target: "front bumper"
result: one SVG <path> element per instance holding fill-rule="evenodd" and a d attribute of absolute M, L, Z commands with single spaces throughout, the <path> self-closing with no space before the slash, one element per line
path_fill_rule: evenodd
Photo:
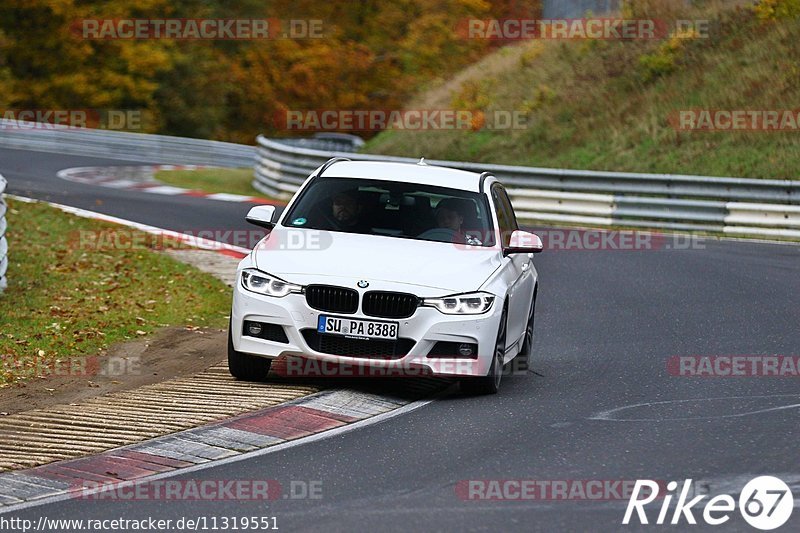
<path fill-rule="evenodd" d="M 280 299 L 253 293 L 246 290 L 237 282 L 234 291 L 231 320 L 231 334 L 234 347 L 237 351 L 268 358 L 273 358 L 297 356 L 307 361 L 324 362 L 330 368 L 335 364 L 347 369 L 343 375 L 413 375 L 422 373 L 443 376 L 485 376 L 491 364 L 500 318 L 502 314 L 502 302 L 497 299 L 488 313 L 472 316 L 446 315 L 431 307 L 419 307 L 410 318 L 389 319 L 366 316 L 359 311 L 353 314 L 326 313 L 308 307 L 304 294 L 290 294 Z M 359 319 L 398 322 L 398 338 L 407 339 L 410 346 L 406 354 L 389 360 L 378 358 L 331 354 L 314 350 L 304 338 L 302 330 L 316 330 L 319 315 L 339 316 Z M 277 342 L 242 334 L 245 320 L 282 326 L 288 342 Z M 477 355 L 473 358 L 428 356 L 436 342 L 477 344 Z M 305 373 L 295 365 L 293 375 L 318 375 L 313 372 Z M 317 373 L 320 365 L 312 365 Z"/>

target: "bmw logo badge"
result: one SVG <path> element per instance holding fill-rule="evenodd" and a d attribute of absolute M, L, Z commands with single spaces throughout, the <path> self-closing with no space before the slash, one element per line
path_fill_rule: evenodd
<path fill-rule="evenodd" d="M 358 280 L 357 286 L 360 288 L 366 288 L 369 286 L 369 282 L 365 280 L 360 280 L 359 282 Z"/>

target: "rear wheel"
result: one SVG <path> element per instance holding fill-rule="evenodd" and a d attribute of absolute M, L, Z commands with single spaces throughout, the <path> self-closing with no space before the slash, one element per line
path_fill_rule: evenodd
<path fill-rule="evenodd" d="M 265 381 L 269 372 L 273 360 L 252 355 L 237 351 L 234 348 L 230 326 L 229 325 L 228 338 L 228 365 L 230 374 L 234 377 L 240 380 L 251 381 Z"/>
<path fill-rule="evenodd" d="M 488 372 L 486 376 L 477 377 L 465 379 L 461 381 L 460 386 L 462 391 L 469 394 L 494 394 L 498 392 L 503 372 L 503 362 L 505 354 L 507 319 L 507 310 L 504 309 L 501 317 L 496 340 L 492 362 Z"/>

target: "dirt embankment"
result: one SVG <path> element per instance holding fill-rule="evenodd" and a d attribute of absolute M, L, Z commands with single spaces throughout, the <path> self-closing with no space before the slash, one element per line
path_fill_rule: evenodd
<path fill-rule="evenodd" d="M 75 364 L 68 364 L 43 369 L 42 376 L 0 389 L 0 416 L 53 405 L 75 402 L 107 393 L 125 390 L 199 372 L 223 360 L 226 355 L 227 331 L 217 329 L 189 329 L 173 327 L 160 331 L 152 338 L 134 340 L 112 346 L 107 355 L 92 357 Z"/>

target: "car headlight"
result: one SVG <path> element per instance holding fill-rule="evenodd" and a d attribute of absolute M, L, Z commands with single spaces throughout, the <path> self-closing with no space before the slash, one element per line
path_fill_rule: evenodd
<path fill-rule="evenodd" d="M 444 314 L 465 315 L 476 315 L 485 313 L 490 310 L 494 302 L 495 296 L 484 292 L 473 293 L 449 296 L 441 298 L 427 298 L 423 300 L 423 305 L 434 307 Z"/>
<path fill-rule="evenodd" d="M 291 293 L 301 293 L 303 286 L 287 282 L 269 274 L 260 271 L 256 269 L 244 269 L 241 275 L 241 285 L 247 290 L 256 293 L 276 297 L 283 297 Z"/>

